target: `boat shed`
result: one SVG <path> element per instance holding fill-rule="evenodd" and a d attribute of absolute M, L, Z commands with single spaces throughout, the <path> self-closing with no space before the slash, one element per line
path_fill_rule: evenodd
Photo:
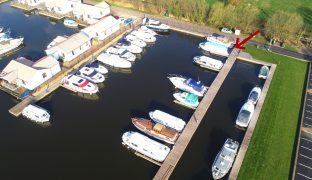
<path fill-rule="evenodd" d="M 89 37 L 94 38 L 98 40 L 103 40 L 107 37 L 120 29 L 120 22 L 112 16 L 111 15 L 103 18 L 99 21 L 81 30 L 81 31 L 86 33 Z"/>
<path fill-rule="evenodd" d="M 70 61 L 77 57 L 86 51 L 91 48 L 91 38 L 87 34 L 83 32 L 79 32 L 79 33 L 74 34 L 66 39 L 66 40 L 60 42 L 49 48 L 45 50 L 46 54 L 64 62 Z"/>
<path fill-rule="evenodd" d="M 98 6 L 96 5 L 94 6 L 86 4 L 81 3 L 76 6 L 75 7 L 73 10 L 73 14 L 77 19 L 81 19 L 81 20 L 90 24 L 92 24 L 98 21 L 102 18 L 110 14 L 110 9 L 109 5 L 105 2 L 101 2 L 103 3 L 98 3 L 102 6 Z"/>
<path fill-rule="evenodd" d="M 29 90 L 33 90 L 34 89 L 52 77 L 56 74 L 61 71 L 60 65 L 58 61 L 51 57 L 46 56 L 42 58 L 35 62 L 34 62 L 23 57 L 18 58 L 14 60 L 11 60 L 8 64 L 2 71 L 0 75 L 0 78 L 10 84 L 13 84 L 19 87 L 23 87 Z"/>

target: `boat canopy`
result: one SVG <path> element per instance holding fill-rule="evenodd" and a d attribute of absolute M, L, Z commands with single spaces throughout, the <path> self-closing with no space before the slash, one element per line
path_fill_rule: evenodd
<path fill-rule="evenodd" d="M 186 102 L 187 101 L 191 103 L 195 103 L 198 102 L 198 96 L 195 95 L 191 93 L 190 93 L 186 96 L 185 100 L 186 98 Z"/>
<path fill-rule="evenodd" d="M 204 85 L 199 81 L 197 81 L 193 79 L 188 79 L 186 82 L 186 84 L 190 86 L 194 89 L 201 92 L 202 91 L 204 90 Z"/>
<path fill-rule="evenodd" d="M 260 74 L 264 76 L 267 76 L 269 72 L 269 68 L 266 66 L 262 66 L 260 70 Z"/>

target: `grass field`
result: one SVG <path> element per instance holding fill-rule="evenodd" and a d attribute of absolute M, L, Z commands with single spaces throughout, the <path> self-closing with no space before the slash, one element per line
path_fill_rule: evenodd
<path fill-rule="evenodd" d="M 293 157 L 298 121 L 300 118 L 300 111 L 307 68 L 308 64 L 305 62 L 274 54 L 248 46 L 247 52 L 249 52 L 254 58 L 277 64 L 277 68 L 266 98 L 265 102 L 252 137 L 251 141 L 240 171 L 238 179 L 244 180 L 247 179 L 251 180 L 254 179 L 261 180 L 259 179 L 272 180 L 289 179 L 292 167 L 291 162 Z"/>

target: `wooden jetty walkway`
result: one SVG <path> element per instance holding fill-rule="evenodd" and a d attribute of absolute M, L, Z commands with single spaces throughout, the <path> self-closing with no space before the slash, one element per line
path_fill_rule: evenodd
<path fill-rule="evenodd" d="M 170 176 L 181 157 L 189 143 L 193 135 L 197 129 L 199 125 L 211 104 L 214 98 L 217 94 L 220 88 L 231 69 L 240 51 L 238 49 L 234 49 L 228 58 L 227 61 L 215 79 L 205 95 L 194 113 L 187 124 L 185 128 L 181 134 L 174 147 L 169 154 L 156 174 L 153 179 L 156 180 L 162 180 L 169 179 Z"/>

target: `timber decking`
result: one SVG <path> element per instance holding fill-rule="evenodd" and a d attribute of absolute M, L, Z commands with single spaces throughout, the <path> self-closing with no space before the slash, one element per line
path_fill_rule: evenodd
<path fill-rule="evenodd" d="M 174 147 L 169 154 L 158 171 L 154 177 L 154 180 L 160 180 L 169 179 L 170 176 L 181 157 L 192 137 L 199 125 L 217 93 L 231 69 L 240 51 L 238 49 L 234 49 L 228 58 L 226 63 L 223 67 L 220 72 L 215 79 L 200 103 L 198 107 L 190 119 L 185 128 L 181 134 Z"/>

